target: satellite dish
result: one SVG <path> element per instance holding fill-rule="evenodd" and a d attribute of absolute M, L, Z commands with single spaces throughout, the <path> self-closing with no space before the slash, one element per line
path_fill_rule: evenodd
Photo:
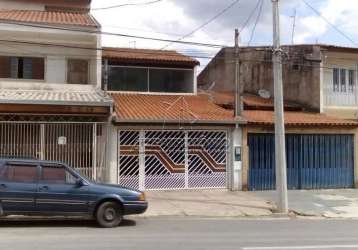
<path fill-rule="evenodd" d="M 271 93 L 268 91 L 264 89 L 260 89 L 258 92 L 258 95 L 262 98 L 266 99 L 270 99 L 271 97 Z"/>

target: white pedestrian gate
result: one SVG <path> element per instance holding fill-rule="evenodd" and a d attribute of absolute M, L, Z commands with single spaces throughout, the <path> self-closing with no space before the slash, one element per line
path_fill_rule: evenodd
<path fill-rule="evenodd" d="M 73 167 L 88 178 L 99 181 L 104 181 L 105 175 L 105 150 L 106 146 L 107 132 L 105 124 L 97 123 L 47 122 L 13 122 L 0 122 L 0 157 L 13 157 L 30 158 L 43 160 L 58 161 L 66 163 Z"/>
<path fill-rule="evenodd" d="M 207 188 L 222 188 L 226 187 L 227 173 L 226 174 L 227 156 L 227 135 L 226 131 L 204 131 L 160 130 L 143 130 L 139 131 L 129 130 L 121 130 L 118 135 L 119 145 L 119 163 L 118 167 L 119 179 L 119 184 L 126 186 L 144 190 L 180 189 Z"/>

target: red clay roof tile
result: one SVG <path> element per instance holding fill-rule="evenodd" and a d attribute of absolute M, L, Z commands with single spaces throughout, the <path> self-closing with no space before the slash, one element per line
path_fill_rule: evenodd
<path fill-rule="evenodd" d="M 80 26 L 93 27 L 98 27 L 99 25 L 91 15 L 92 14 L 80 13 L 63 12 L 53 11 L 46 11 L 24 10 L 0 10 L 0 20 L 3 20 L 13 22 L 24 22 L 45 24 L 66 25 Z"/>
<path fill-rule="evenodd" d="M 235 123 L 232 111 L 226 110 L 216 105 L 203 96 L 179 95 L 159 95 L 137 94 L 111 94 L 114 101 L 115 111 L 119 121 L 157 121 L 168 122 L 172 121 L 176 122 L 180 121 L 185 122 L 206 122 L 231 123 Z M 244 120 L 240 118 L 239 122 L 244 122 Z"/>
<path fill-rule="evenodd" d="M 140 49 L 122 48 L 118 48 L 105 47 L 103 50 L 103 58 L 114 59 L 117 61 L 129 62 L 150 63 L 157 63 L 180 64 L 184 64 L 190 66 L 195 66 L 200 64 L 198 61 L 188 56 L 179 53 L 175 51 L 162 50 Z"/>
<path fill-rule="evenodd" d="M 314 113 L 303 112 L 291 111 L 285 111 L 285 125 L 288 126 L 351 126 L 358 127 L 358 122 L 333 117 L 322 114 Z M 248 124 L 257 125 L 274 125 L 274 112 L 265 110 L 243 110 L 243 117 L 247 120 Z"/>
<path fill-rule="evenodd" d="M 119 122 L 204 122 L 231 123 L 235 123 L 234 115 L 233 111 L 222 108 L 214 103 L 206 95 L 160 95 L 111 93 L 114 103 L 115 111 Z M 358 122 L 332 117 L 322 114 L 297 111 L 285 111 L 285 126 L 305 126 L 307 127 L 322 126 L 358 127 Z M 240 119 L 235 121 L 252 125 L 259 125 L 270 126 L 274 125 L 274 112 L 270 110 L 244 110 Z"/>
<path fill-rule="evenodd" d="M 261 97 L 250 94 L 244 94 L 242 98 L 243 103 L 247 109 L 269 110 L 273 110 L 274 106 L 274 102 L 273 98 L 267 99 L 261 98 Z M 200 94 L 206 95 L 211 97 L 212 99 L 217 105 L 229 107 L 233 107 L 235 101 L 234 97 L 234 93 L 230 92 L 222 92 L 204 91 Z M 298 105 L 293 103 L 285 102 L 285 109 L 288 110 L 303 110 L 301 109 L 303 108 Z"/>

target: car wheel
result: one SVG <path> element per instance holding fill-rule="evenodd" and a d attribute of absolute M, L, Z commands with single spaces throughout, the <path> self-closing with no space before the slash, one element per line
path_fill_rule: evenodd
<path fill-rule="evenodd" d="M 122 221 L 123 217 L 123 213 L 121 207 L 118 203 L 114 202 L 103 202 L 98 208 L 96 214 L 96 220 L 99 225 L 100 226 L 106 228 L 110 228 L 118 226 Z"/>

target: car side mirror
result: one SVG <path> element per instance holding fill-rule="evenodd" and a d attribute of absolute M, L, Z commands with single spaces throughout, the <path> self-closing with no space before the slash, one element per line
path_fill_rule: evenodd
<path fill-rule="evenodd" d="M 77 187 L 81 187 L 85 185 L 83 180 L 81 179 L 77 179 L 75 183 L 75 184 Z"/>

